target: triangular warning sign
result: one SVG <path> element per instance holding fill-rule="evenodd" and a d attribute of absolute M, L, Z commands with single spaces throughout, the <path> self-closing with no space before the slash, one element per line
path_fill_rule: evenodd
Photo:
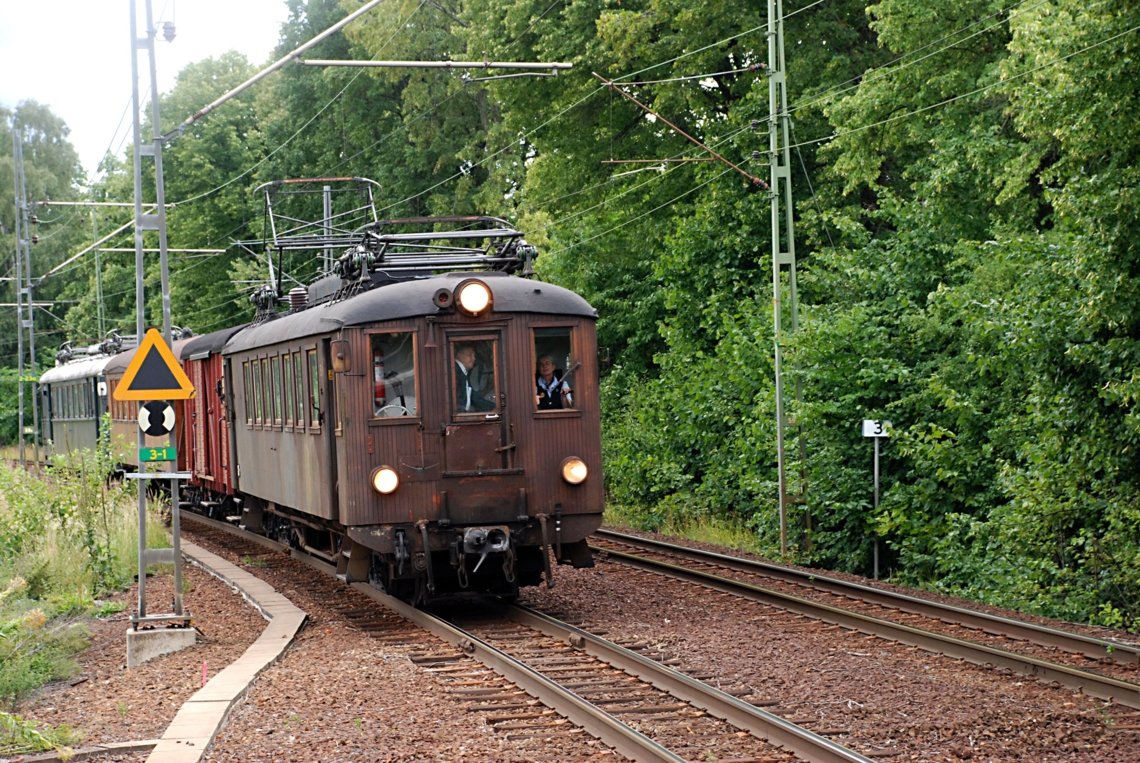
<path fill-rule="evenodd" d="M 122 401 L 183 400 L 194 397 L 196 391 L 158 329 L 151 328 L 147 332 L 143 341 L 136 351 L 121 381 L 114 389 L 113 398 Z"/>

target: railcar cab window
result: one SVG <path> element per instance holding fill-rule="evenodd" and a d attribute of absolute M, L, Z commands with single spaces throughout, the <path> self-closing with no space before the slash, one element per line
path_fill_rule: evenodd
<path fill-rule="evenodd" d="M 379 418 L 418 416 L 414 334 L 410 332 L 395 332 L 371 335 L 371 344 L 373 391 L 372 407 L 374 417 Z"/>
<path fill-rule="evenodd" d="M 574 372 L 577 366 L 573 361 L 571 328 L 542 328 L 534 330 L 534 403 L 537 411 L 563 410 L 575 408 L 575 387 Z"/>
<path fill-rule="evenodd" d="M 452 375 L 454 382 L 452 398 L 454 411 L 458 414 L 493 414 L 499 411 L 499 382 L 497 368 L 497 343 L 495 339 L 483 338 L 475 339 L 465 337 L 449 339 Z"/>

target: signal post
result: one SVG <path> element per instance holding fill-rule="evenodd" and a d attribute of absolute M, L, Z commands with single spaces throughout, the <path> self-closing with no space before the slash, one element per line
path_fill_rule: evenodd
<path fill-rule="evenodd" d="M 156 463 L 176 462 L 175 411 L 169 400 L 191 399 L 195 391 L 161 333 L 152 327 L 146 334 L 113 394 L 117 401 L 140 401 L 138 443 L 140 472 L 124 476 L 138 480 L 138 605 L 127 634 L 127 666 L 134 667 L 160 655 L 186 648 L 196 643 L 196 631 L 190 627 L 191 619 L 182 602 L 182 560 L 180 544 L 179 480 L 189 478 L 190 472 L 153 470 Z M 170 479 L 172 548 L 147 548 L 147 480 Z M 174 564 L 172 613 L 148 614 L 146 594 L 146 572 L 149 565 L 162 563 Z M 170 446 L 148 447 L 145 440 L 149 437 L 170 436 Z"/>

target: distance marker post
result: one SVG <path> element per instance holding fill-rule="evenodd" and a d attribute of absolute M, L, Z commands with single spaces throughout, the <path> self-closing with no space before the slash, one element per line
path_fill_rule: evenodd
<path fill-rule="evenodd" d="M 874 489 L 873 508 L 877 511 L 879 505 L 880 483 L 879 475 L 880 471 L 879 467 L 880 451 L 879 441 L 883 438 L 889 438 L 889 432 L 892 422 L 876 420 L 862 420 L 862 433 L 864 437 L 872 438 L 874 443 L 873 479 Z M 879 577 L 879 545 L 877 536 L 873 543 L 873 576 L 876 581 Z"/>

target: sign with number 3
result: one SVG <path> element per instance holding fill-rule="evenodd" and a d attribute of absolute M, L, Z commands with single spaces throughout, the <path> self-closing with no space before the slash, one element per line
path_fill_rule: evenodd
<path fill-rule="evenodd" d="M 889 438 L 889 429 L 891 425 L 890 421 L 870 420 L 862 420 L 862 434 L 864 437 L 885 438 Z"/>

